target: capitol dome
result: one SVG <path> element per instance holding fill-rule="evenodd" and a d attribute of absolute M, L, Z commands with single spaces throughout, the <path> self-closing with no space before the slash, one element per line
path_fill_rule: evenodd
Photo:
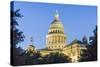
<path fill-rule="evenodd" d="M 52 22 L 48 31 L 48 33 L 46 37 L 46 44 L 48 49 L 63 49 L 66 43 L 66 37 L 64 33 L 64 27 L 62 23 L 59 18 L 59 14 L 56 10 L 56 13 L 55 13 L 53 22 Z"/>
<path fill-rule="evenodd" d="M 54 33 L 64 33 L 64 29 L 63 25 L 60 20 L 59 17 L 59 15 L 57 11 L 56 12 L 56 13 L 54 17 L 55 17 L 53 22 L 51 24 L 48 32 L 49 34 Z"/>

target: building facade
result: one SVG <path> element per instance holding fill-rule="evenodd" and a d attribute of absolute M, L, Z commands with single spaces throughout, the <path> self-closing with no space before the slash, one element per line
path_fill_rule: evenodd
<path fill-rule="evenodd" d="M 55 16 L 54 14 L 54 19 L 49 28 L 48 32 L 46 36 L 46 48 L 45 49 L 37 50 L 40 51 L 41 55 L 44 56 L 52 52 L 57 52 L 62 53 L 68 56 L 72 59 L 72 62 L 77 62 L 81 56 L 80 56 L 82 52 L 82 50 L 86 50 L 86 48 L 85 44 L 83 44 L 79 42 L 77 41 L 79 40 L 74 40 L 72 43 L 68 44 L 67 43 L 67 36 L 66 36 L 64 31 L 64 27 L 61 21 L 60 22 L 59 14 L 56 10 Z M 28 48 L 27 50 L 29 50 Z"/>

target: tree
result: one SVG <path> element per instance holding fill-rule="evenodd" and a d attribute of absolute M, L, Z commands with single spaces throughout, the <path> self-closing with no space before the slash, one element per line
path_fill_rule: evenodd
<path fill-rule="evenodd" d="M 93 31 L 93 36 L 90 37 L 90 41 L 89 45 L 86 45 L 87 50 L 83 51 L 83 54 L 81 54 L 81 59 L 80 57 L 79 61 L 96 61 L 97 59 L 97 25 L 96 27 Z"/>
<path fill-rule="evenodd" d="M 19 26 L 18 21 L 17 23 L 18 18 L 21 18 L 23 16 L 19 13 L 20 9 L 18 9 L 15 11 L 11 10 L 11 41 L 12 39 L 11 44 L 12 47 L 16 47 L 17 44 L 23 41 L 24 41 L 25 35 L 24 37 L 23 32 L 18 29 L 17 26 Z"/>
<path fill-rule="evenodd" d="M 25 59 L 25 65 L 33 65 L 33 64 L 39 64 L 42 63 L 42 60 L 41 59 L 44 59 L 41 57 L 41 55 L 39 51 L 35 52 L 30 55 L 28 52 L 27 53 L 25 53 L 26 56 L 25 57 L 26 59 Z M 40 58 L 42 58 L 40 59 Z"/>
<path fill-rule="evenodd" d="M 15 8 L 13 8 L 14 4 L 14 2 L 11 2 L 11 9 L 10 13 L 11 21 L 10 26 L 11 24 L 10 28 L 11 38 L 11 65 L 19 65 L 24 64 L 23 61 L 22 55 L 21 57 L 20 55 L 19 48 L 16 47 L 18 43 L 20 43 L 24 41 L 25 35 L 24 37 L 23 32 L 18 29 L 19 24 L 18 23 L 18 18 L 21 18 L 23 16 L 19 13 L 20 9 L 14 10 L 16 11 L 12 10 Z M 19 59 L 19 60 L 18 61 L 18 59 Z"/>
<path fill-rule="evenodd" d="M 93 31 L 93 36 L 90 37 L 90 44 L 91 48 L 89 49 L 91 53 L 91 60 L 96 61 L 97 59 L 97 25 Z"/>
<path fill-rule="evenodd" d="M 88 50 L 83 50 L 85 49 L 81 50 L 82 53 L 80 55 L 79 62 L 84 62 L 89 61 L 89 59 L 88 54 L 89 56 Z"/>
<path fill-rule="evenodd" d="M 48 54 L 50 55 L 45 56 L 45 60 L 47 64 L 56 63 L 64 63 L 71 62 L 71 59 L 67 56 L 61 53 L 57 52 L 53 53 Z"/>
<path fill-rule="evenodd" d="M 85 35 L 82 39 L 82 43 L 87 45 L 88 43 L 87 37 Z"/>

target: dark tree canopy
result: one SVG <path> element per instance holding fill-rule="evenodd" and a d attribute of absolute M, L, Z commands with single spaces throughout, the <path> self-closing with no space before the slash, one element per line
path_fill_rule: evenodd
<path fill-rule="evenodd" d="M 11 10 L 11 38 L 12 42 L 11 40 L 11 46 L 16 47 L 17 44 L 23 41 L 24 41 L 25 35 L 24 37 L 23 32 L 18 29 L 19 24 L 18 23 L 17 21 L 19 17 L 20 18 L 23 16 L 19 13 L 20 9 L 18 9 L 15 11 Z"/>
<path fill-rule="evenodd" d="M 90 42 L 91 48 L 89 49 L 91 52 L 91 59 L 95 61 L 97 60 L 97 25 L 93 31 L 93 36 L 90 37 Z"/>
<path fill-rule="evenodd" d="M 82 62 L 83 61 L 96 61 L 97 59 L 97 25 L 96 27 L 93 31 L 93 35 L 91 36 L 90 36 L 89 40 L 90 38 L 89 43 L 90 44 L 86 46 L 87 48 L 88 49 L 84 51 L 83 49 L 83 52 L 85 53 L 81 54 L 81 58 L 78 60 Z"/>
<path fill-rule="evenodd" d="M 10 16 L 11 24 L 10 22 L 10 27 L 11 41 L 11 65 L 19 65 L 24 64 L 24 60 L 22 59 L 24 59 L 22 55 L 21 57 L 21 53 L 23 53 L 23 49 L 21 47 L 17 47 L 17 44 L 22 42 L 23 40 L 24 42 L 25 35 L 24 37 L 23 32 L 18 29 L 19 24 L 18 19 L 22 17 L 22 16 L 19 11 L 21 10 L 19 9 L 18 9 L 14 11 L 13 5 L 14 7 L 14 2 L 11 2 L 11 7 Z M 19 60 L 18 61 L 18 59 L 19 59 Z"/>
<path fill-rule="evenodd" d="M 93 31 L 93 36 L 92 36 L 88 39 L 90 39 L 90 45 L 94 45 L 92 46 L 97 47 L 97 25 L 96 27 Z"/>
<path fill-rule="evenodd" d="M 48 54 L 50 55 L 45 56 L 45 59 L 47 63 L 63 63 L 72 62 L 70 61 L 71 59 L 69 57 L 61 53 L 57 52 L 53 53 Z"/>
<path fill-rule="evenodd" d="M 82 39 L 82 43 L 87 45 L 88 43 L 87 37 L 85 35 Z"/>

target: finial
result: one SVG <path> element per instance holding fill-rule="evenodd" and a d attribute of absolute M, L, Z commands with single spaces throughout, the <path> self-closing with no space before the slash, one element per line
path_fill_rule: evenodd
<path fill-rule="evenodd" d="M 33 44 L 33 37 L 31 35 L 30 40 L 31 44 Z"/>
<path fill-rule="evenodd" d="M 56 8 L 55 19 L 58 20 L 59 20 L 59 14 L 57 9 Z"/>
<path fill-rule="evenodd" d="M 58 14 L 58 10 L 56 8 L 56 14 Z"/>

